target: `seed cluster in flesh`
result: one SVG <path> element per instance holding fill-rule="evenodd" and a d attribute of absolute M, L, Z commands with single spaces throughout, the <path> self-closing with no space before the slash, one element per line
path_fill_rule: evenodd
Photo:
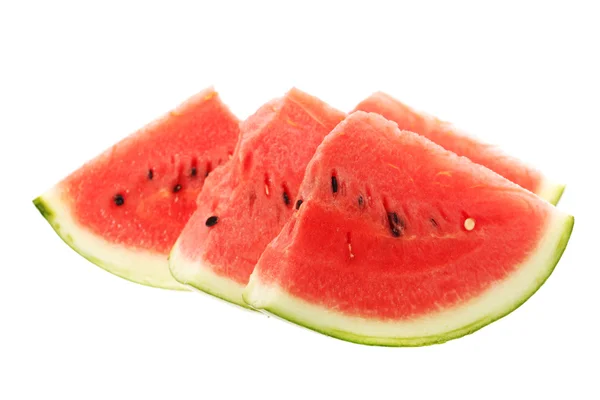
<path fill-rule="evenodd" d="M 113 200 L 116 205 L 120 207 L 125 204 L 125 197 L 123 193 L 119 192 L 113 196 Z M 153 167 L 147 170 L 146 176 L 149 182 L 155 179 L 155 173 Z M 191 166 L 189 176 L 191 180 L 197 177 L 197 166 Z M 172 191 L 174 193 L 178 193 L 183 189 L 183 185 L 178 182 L 173 186 Z M 210 170 L 211 163 L 209 162 L 207 164 L 206 175 L 204 176 L 208 177 Z M 195 157 L 192 162 L 195 164 L 197 159 Z M 219 160 L 218 164 L 221 164 L 221 160 Z"/>

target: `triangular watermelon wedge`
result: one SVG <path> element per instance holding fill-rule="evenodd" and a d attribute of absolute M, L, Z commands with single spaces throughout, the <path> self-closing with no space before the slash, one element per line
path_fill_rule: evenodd
<path fill-rule="evenodd" d="M 209 88 L 194 96 L 166 115 L 129 136 L 80 168 L 33 202 L 61 238 L 78 253 L 95 264 L 120 277 L 149 286 L 173 289 L 186 288 L 173 279 L 168 268 L 168 253 L 196 206 L 195 201 L 206 177 L 217 166 L 228 161 L 238 140 L 239 121 L 222 102 L 214 90 Z"/>
<path fill-rule="evenodd" d="M 269 244 L 258 262 L 243 296 L 248 304 L 328 335 L 363 344 L 394 346 L 411 346 L 439 343 L 471 333 L 516 309 L 542 285 L 554 269 L 569 240 L 574 219 L 535 195 L 486 168 L 448 151 L 419 135 L 398 129 L 396 124 L 376 114 L 358 111 L 350 115 L 325 138 L 309 165 L 298 195 L 302 204 L 276 238 Z"/>
<path fill-rule="evenodd" d="M 190 219 L 173 249 L 169 260 L 172 275 L 180 282 L 239 305 L 245 306 L 241 296 L 252 270 L 265 247 L 279 232 L 294 211 L 299 186 L 303 178 L 306 166 L 324 137 L 344 118 L 345 114 L 330 107 L 320 100 L 297 89 L 292 89 L 283 98 L 274 100 L 261 107 L 255 114 L 242 123 L 240 140 L 230 163 L 210 176 L 198 198 L 198 209 Z"/>
<path fill-rule="evenodd" d="M 460 131 L 449 123 L 423 113 L 416 111 L 387 94 L 381 92 L 377 92 L 362 101 L 355 109 L 367 112 L 375 112 L 396 123 L 401 130 L 408 130 L 422 135 L 445 148 L 461 156 L 467 157 L 472 161 L 488 168 L 555 205 L 559 202 L 566 185 L 552 182 L 536 169 L 517 159 L 509 156 L 496 147 L 482 142 Z"/>

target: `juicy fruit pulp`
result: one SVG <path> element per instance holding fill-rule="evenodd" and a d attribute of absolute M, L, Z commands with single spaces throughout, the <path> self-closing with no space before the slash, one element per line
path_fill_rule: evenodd
<path fill-rule="evenodd" d="M 112 273 L 139 283 L 158 287 L 180 289 L 184 288 L 172 278 L 168 269 L 168 254 L 184 226 L 196 207 L 196 198 L 208 174 L 215 168 L 228 160 L 233 151 L 239 135 L 239 121 L 221 101 L 214 90 L 208 89 L 193 97 L 171 112 L 121 141 L 73 173 L 49 191 L 35 200 L 36 205 L 61 237 L 80 254 Z"/>
<path fill-rule="evenodd" d="M 397 123 L 400 129 L 414 132 L 424 136 L 430 140 L 459 155 L 464 156 L 476 163 L 483 165 L 522 187 L 531 191 L 553 204 L 557 204 L 564 190 L 564 185 L 550 183 L 538 170 L 514 158 L 508 156 L 495 147 L 480 142 L 460 132 L 450 124 L 432 117 L 416 112 L 399 101 L 384 93 L 378 92 L 364 100 L 357 106 L 355 110 L 378 113 L 388 119 Z"/>
<path fill-rule="evenodd" d="M 244 305 L 241 295 L 255 264 L 265 247 L 273 237 L 277 235 L 293 211 L 298 189 L 307 164 L 325 135 L 344 118 L 344 114 L 328 106 L 321 101 L 296 89 L 292 89 L 284 98 L 267 103 L 241 125 L 240 141 L 230 163 L 210 176 L 198 199 L 198 208 L 184 229 L 171 254 L 170 261 L 171 272 L 178 281 L 240 305 Z"/>
<path fill-rule="evenodd" d="M 508 313 L 532 295 L 550 274 L 568 241 L 573 220 L 536 196 L 483 167 L 458 156 L 411 132 L 401 132 L 395 124 L 378 115 L 356 111 L 323 140 L 309 165 L 298 195 L 303 204 L 263 253 L 250 279 L 244 298 L 251 306 L 264 309 L 282 317 L 335 337 L 368 344 L 395 345 L 419 345 L 440 342 L 469 333 Z"/>

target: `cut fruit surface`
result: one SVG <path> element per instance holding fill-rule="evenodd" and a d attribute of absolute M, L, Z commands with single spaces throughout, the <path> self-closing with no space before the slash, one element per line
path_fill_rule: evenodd
<path fill-rule="evenodd" d="M 178 281 L 234 303 L 245 306 L 241 295 L 256 262 L 267 244 L 277 235 L 296 207 L 297 192 L 307 164 L 324 137 L 344 118 L 344 114 L 330 107 L 318 99 L 293 88 L 284 98 L 267 103 L 241 125 L 240 140 L 230 163 L 210 176 L 198 198 L 198 208 L 187 224 L 171 253 L 170 266 L 172 274 Z"/>
<path fill-rule="evenodd" d="M 550 275 L 567 244 L 574 220 L 531 193 L 488 169 L 448 151 L 419 135 L 398 129 L 396 124 L 376 114 L 357 111 L 349 116 L 326 137 L 308 166 L 297 197 L 303 202 L 278 235 L 267 247 L 258 262 L 243 296 L 248 304 L 328 335 L 360 343 L 395 346 L 422 345 L 443 342 L 472 332 L 509 313 L 529 298 Z"/>
<path fill-rule="evenodd" d="M 228 161 L 237 143 L 239 132 L 239 121 L 221 101 L 217 93 L 212 88 L 204 90 L 164 116 L 129 136 L 80 168 L 33 202 L 61 238 L 76 251 L 92 262 L 114 274 L 132 281 L 151 286 L 174 289 L 185 289 L 170 274 L 168 267 L 168 255 L 179 234 L 196 207 L 196 198 L 207 176 L 214 168 Z"/>
<path fill-rule="evenodd" d="M 424 136 L 430 140 L 459 155 L 467 157 L 472 161 L 488 168 L 555 205 L 557 204 L 566 185 L 553 183 L 543 176 L 541 172 L 515 158 L 508 156 L 495 147 L 481 142 L 474 138 L 462 133 L 449 123 L 416 111 L 388 95 L 379 91 L 364 100 L 354 110 L 377 113 L 388 119 L 397 123 L 400 129 L 414 132 Z"/>

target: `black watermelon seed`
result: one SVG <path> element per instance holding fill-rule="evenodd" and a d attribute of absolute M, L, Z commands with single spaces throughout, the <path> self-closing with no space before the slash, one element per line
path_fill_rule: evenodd
<path fill-rule="evenodd" d="M 176 184 L 173 189 L 173 193 L 175 193 L 179 192 L 182 188 L 183 187 L 179 184 Z"/>
<path fill-rule="evenodd" d="M 154 176 L 154 173 L 152 169 L 149 169 L 147 174 L 147 178 L 150 180 L 152 180 Z"/>
<path fill-rule="evenodd" d="M 295 207 L 297 211 L 299 209 L 303 202 L 304 201 L 300 199 L 298 200 L 297 201 Z"/>
<path fill-rule="evenodd" d="M 218 217 L 216 216 L 212 216 L 207 219 L 205 224 L 206 224 L 207 227 L 211 227 L 217 224 L 218 220 Z"/>
<path fill-rule="evenodd" d="M 289 196 L 286 191 L 284 191 L 282 197 L 283 195 L 283 200 L 286 205 L 289 205 L 290 204 L 290 200 Z"/>
<path fill-rule="evenodd" d="M 435 227 L 438 227 L 438 225 L 435 219 L 431 218 L 430 220 L 431 224 Z"/>
<path fill-rule="evenodd" d="M 359 195 L 358 200 L 358 204 L 359 208 L 363 208 L 364 206 L 364 199 L 362 195 Z"/>
<path fill-rule="evenodd" d="M 394 237 L 398 237 L 402 235 L 404 233 L 405 225 L 405 221 L 398 217 L 398 216 L 396 212 L 389 212 L 388 215 L 388 220 L 392 234 Z"/>
<path fill-rule="evenodd" d="M 193 177 L 197 176 L 197 169 L 194 165 L 193 167 L 191 167 L 190 175 Z"/>
<path fill-rule="evenodd" d="M 399 220 L 398 224 L 400 228 L 401 228 L 403 232 L 404 231 L 406 227 L 406 225 L 405 221 L 401 218 L 399 218 Z"/>
<path fill-rule="evenodd" d="M 124 197 L 120 194 L 116 194 L 113 198 L 113 200 L 117 206 L 122 206 L 124 203 Z"/>
<path fill-rule="evenodd" d="M 338 185 L 337 178 L 334 176 L 332 176 L 331 179 L 331 184 L 333 193 L 337 193 L 338 189 Z"/>

